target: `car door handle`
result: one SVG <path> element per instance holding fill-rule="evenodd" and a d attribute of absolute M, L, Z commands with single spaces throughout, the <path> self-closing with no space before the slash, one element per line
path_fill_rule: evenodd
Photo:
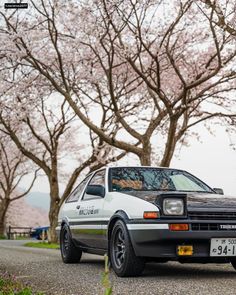
<path fill-rule="evenodd" d="M 76 209 L 80 209 L 80 205 L 78 205 L 77 204 Z"/>

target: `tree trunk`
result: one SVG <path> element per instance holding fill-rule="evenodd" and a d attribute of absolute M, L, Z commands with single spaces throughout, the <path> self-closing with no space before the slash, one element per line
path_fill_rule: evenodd
<path fill-rule="evenodd" d="M 49 238 L 48 236 L 49 242 L 53 243 L 57 243 L 58 239 L 56 232 L 56 228 L 58 224 L 58 216 L 60 208 L 59 207 L 59 203 L 58 201 L 54 201 L 54 199 L 51 199 L 51 202 L 49 214 L 50 227 L 49 232 Z"/>
<path fill-rule="evenodd" d="M 169 167 L 175 150 L 176 142 L 176 135 L 177 121 L 176 119 L 172 119 L 170 122 L 168 134 L 167 140 L 163 157 L 161 162 L 161 166 L 164 167 Z"/>
<path fill-rule="evenodd" d="M 0 237 L 6 236 L 5 235 L 5 230 L 4 223 L 3 225 L 0 221 Z"/>
<path fill-rule="evenodd" d="M 142 166 L 151 166 L 151 146 L 149 142 L 143 145 L 143 151 L 139 158 L 140 158 L 140 162 Z"/>
<path fill-rule="evenodd" d="M 0 237 L 3 236 L 5 236 L 5 220 L 2 220 L 1 215 L 1 211 L 0 213 Z"/>
<path fill-rule="evenodd" d="M 49 242 L 56 243 L 58 240 L 56 232 L 56 228 L 58 224 L 58 216 L 60 208 L 59 188 L 58 182 L 57 169 L 57 160 L 55 155 L 53 158 L 52 156 L 52 168 L 50 177 L 49 182 L 50 180 L 50 197 L 51 201 L 50 202 L 49 219 L 50 223 L 49 236 L 48 238 Z"/>
<path fill-rule="evenodd" d="M 8 209 L 10 202 L 8 199 L 3 199 L 0 204 L 0 236 L 6 235 L 5 234 L 5 221 L 6 213 Z"/>

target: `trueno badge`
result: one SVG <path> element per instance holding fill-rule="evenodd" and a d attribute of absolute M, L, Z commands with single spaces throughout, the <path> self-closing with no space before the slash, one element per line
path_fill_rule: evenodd
<path fill-rule="evenodd" d="M 234 230 L 235 229 L 236 231 L 236 223 L 235 225 L 223 224 L 225 225 L 220 225 L 220 229 L 225 230 Z"/>

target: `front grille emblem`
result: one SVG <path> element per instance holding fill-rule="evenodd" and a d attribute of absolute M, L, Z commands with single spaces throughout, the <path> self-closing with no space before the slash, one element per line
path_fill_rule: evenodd
<path fill-rule="evenodd" d="M 235 229 L 236 231 L 236 225 L 222 224 L 224 225 L 220 225 L 220 229 L 223 230 L 231 230 Z"/>

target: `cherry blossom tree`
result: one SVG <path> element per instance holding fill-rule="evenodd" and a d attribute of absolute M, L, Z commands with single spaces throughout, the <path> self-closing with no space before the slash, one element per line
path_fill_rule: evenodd
<path fill-rule="evenodd" d="M 183 139 L 188 134 L 188 130 L 197 124 L 217 118 L 221 124 L 235 125 L 236 112 L 235 105 L 236 100 L 226 94 L 235 91 L 235 72 L 233 68 L 236 54 L 235 43 L 230 35 L 223 34 L 213 22 L 213 11 L 208 11 L 207 15 L 201 11 L 194 1 L 175 1 L 171 4 L 166 5 L 164 1 L 157 7 L 154 1 L 136 2 L 128 1 L 130 5 L 126 7 L 126 1 L 120 2 L 114 5 L 106 1 L 102 1 L 102 4 L 97 5 L 103 25 L 103 38 L 98 40 L 101 45 L 100 50 L 96 50 L 95 46 L 90 43 L 88 46 L 93 48 L 97 55 L 106 55 L 108 60 L 115 60 L 116 52 L 130 67 L 130 73 L 142 81 L 143 92 L 152 99 L 152 117 L 147 121 L 152 122 L 159 121 L 154 129 L 148 128 L 144 136 L 154 132 L 158 126 L 163 126 L 162 131 L 166 132 L 164 152 L 160 163 L 164 166 L 169 166 L 177 143 Z M 160 21 L 163 11 L 170 13 L 171 17 Z M 150 164 L 150 155 L 148 159 L 144 163 Z M 102 47 L 105 48 L 101 54 Z M 144 149 L 148 151 L 148 146 Z M 150 141 L 149 137 L 146 142 Z"/>
<path fill-rule="evenodd" d="M 31 9 L 26 13 L 1 13 L 5 24 L 1 32 L 5 41 L 2 48 L 3 56 L 16 60 L 24 67 L 44 78 L 56 92 L 63 96 L 83 123 L 105 143 L 138 156 L 142 164 L 150 165 L 152 161 L 152 151 L 158 146 L 159 165 L 169 166 L 177 144 L 186 141 L 193 127 L 201 123 L 208 125 L 209 121 L 231 126 L 235 126 L 235 101 L 230 95 L 235 89 L 234 81 L 235 73 L 233 66 L 236 54 L 235 43 L 231 35 L 222 32 L 218 25 L 214 23 L 215 10 L 203 11 L 196 1 L 133 1 L 129 0 L 117 1 L 96 0 L 66 3 L 42 0 L 38 1 L 31 1 Z M 110 129 L 100 128 L 101 116 L 106 111 L 105 122 L 109 117 Z"/>
<path fill-rule="evenodd" d="M 9 207 L 11 203 L 27 195 L 31 189 L 33 185 L 37 175 L 37 170 L 35 170 L 34 175 L 27 189 L 24 191 L 20 188 L 22 181 L 24 177 L 32 173 L 33 169 L 30 164 L 28 159 L 24 156 L 8 138 L 7 139 L 1 131 L 0 136 L 0 236 L 4 235 L 5 231 L 6 214 L 7 214 Z"/>
<path fill-rule="evenodd" d="M 201 0 L 200 2 L 204 3 L 206 7 L 200 6 L 200 7 L 205 15 L 208 15 L 207 11 L 205 11 L 206 8 L 211 9 L 215 17 L 210 20 L 216 25 L 219 26 L 222 30 L 227 32 L 231 35 L 235 37 L 236 35 L 236 6 L 235 1 L 230 0 L 222 1 L 223 0 L 218 1 L 214 0 L 215 1 L 209 0 Z"/>
<path fill-rule="evenodd" d="M 2 90 L 0 104 L 1 108 L 0 115 L 0 124 L 2 132 L 12 140 L 21 153 L 39 167 L 44 173 L 48 180 L 50 191 L 50 208 L 49 212 L 50 230 L 50 237 L 52 242 L 57 240 L 55 229 L 57 225 L 58 215 L 61 205 L 68 196 L 73 188 L 79 176 L 87 171 L 99 168 L 109 162 L 123 157 L 125 153 L 113 153 L 112 148 L 91 133 L 86 138 L 86 132 L 80 131 L 80 126 L 75 115 L 64 98 L 53 91 L 39 75 L 31 75 L 26 71 L 22 71 L 22 67 L 18 62 L 14 63 L 9 59 L 7 62 L 9 68 L 14 70 L 14 77 L 9 69 L 2 71 L 3 82 L 5 86 Z M 101 128 L 106 128 L 110 127 L 109 120 L 105 119 L 105 110 L 104 117 L 101 121 Z M 67 161 L 73 162 L 74 170 L 67 169 Z M 60 192 L 60 183 L 65 183 L 65 189 Z M 91 146 L 85 142 L 91 140 Z"/>

